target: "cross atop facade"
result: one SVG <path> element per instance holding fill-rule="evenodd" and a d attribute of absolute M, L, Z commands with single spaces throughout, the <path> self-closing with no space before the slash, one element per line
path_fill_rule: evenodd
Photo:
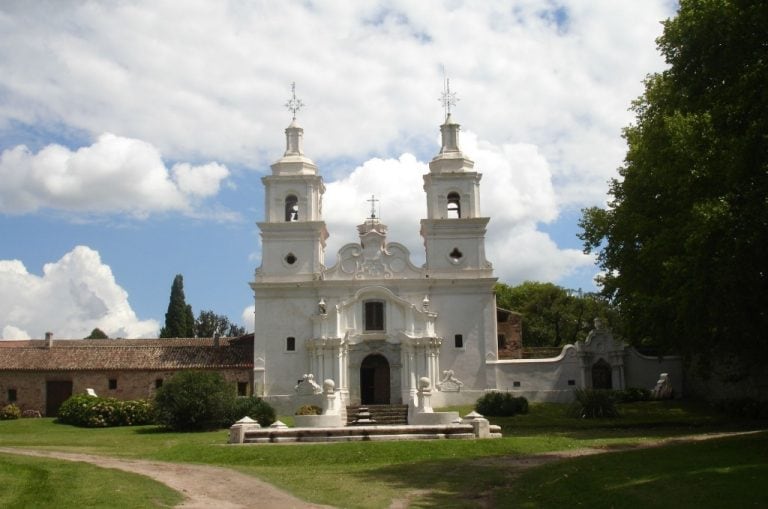
<path fill-rule="evenodd" d="M 296 118 L 296 114 L 304 105 L 302 101 L 296 97 L 295 90 L 295 82 L 292 82 L 291 85 L 292 94 L 292 98 L 284 106 L 291 111 L 293 116 L 293 120 L 297 119 Z"/>
<path fill-rule="evenodd" d="M 441 94 L 441 96 L 438 100 L 442 103 L 444 108 L 446 117 L 451 114 L 451 106 L 454 106 L 459 100 L 456 96 L 456 92 L 452 93 L 450 89 L 450 82 L 449 78 L 445 78 L 444 90 Z"/>
<path fill-rule="evenodd" d="M 375 207 L 375 203 L 381 200 L 376 200 L 374 195 L 371 195 L 371 199 L 365 200 L 371 203 L 371 206 L 370 219 L 374 219 L 376 218 Z"/>

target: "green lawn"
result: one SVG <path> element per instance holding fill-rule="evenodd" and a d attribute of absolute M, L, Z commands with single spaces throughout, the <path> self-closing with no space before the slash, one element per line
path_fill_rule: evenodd
<path fill-rule="evenodd" d="M 0 455 L 0 507 L 10 509 L 15 508 L 24 509 L 32 507 L 36 508 L 79 509 L 87 507 L 132 508 L 172 507 L 183 500 L 180 494 L 160 483 L 142 476 L 111 469 L 98 468 L 87 464 L 12 455 Z"/>
<path fill-rule="evenodd" d="M 0 444 L 172 461 L 224 465 L 267 480 L 302 498 L 315 502 L 346 507 L 388 507 L 393 499 L 408 497 L 414 507 L 477 507 L 480 496 L 498 506 L 514 506 L 523 499 L 533 507 L 560 507 L 554 487 L 561 486 L 570 507 L 595 490 L 575 489 L 575 472 L 585 475 L 576 485 L 605 486 L 604 491 L 617 499 L 602 496 L 601 500 L 637 500 L 637 504 L 652 506 L 652 502 L 642 502 L 632 494 L 648 492 L 657 503 L 666 500 L 652 493 L 664 493 L 664 485 L 681 486 L 679 496 L 707 494 L 713 483 L 684 483 L 690 464 L 709 465 L 713 446 L 722 443 L 721 451 L 735 451 L 718 457 L 716 470 L 753 471 L 765 477 L 766 459 L 745 465 L 737 461 L 745 451 L 766 451 L 766 433 L 734 439 L 671 446 L 650 450 L 620 452 L 545 465 L 522 474 L 507 464 L 513 459 L 544 452 L 593 447 L 611 448 L 632 446 L 656 439 L 713 431 L 756 427 L 755 423 L 732 422 L 701 407 L 677 402 L 651 402 L 622 405 L 623 417 L 615 420 L 580 420 L 564 417 L 562 405 L 533 404 L 529 415 L 491 419 L 502 426 L 506 438 L 498 440 L 393 442 L 369 442 L 326 444 L 269 444 L 249 446 L 226 446 L 227 431 L 201 433 L 166 433 L 153 427 L 85 429 L 56 424 L 47 419 L 0 422 Z M 739 475 L 722 476 L 722 480 L 736 492 L 745 492 L 750 480 Z M 711 493 L 698 507 L 721 507 L 723 502 Z M 765 496 L 766 488 L 758 484 L 751 491 Z M 555 498 L 538 500 L 535 495 L 543 491 Z M 593 464 L 606 465 L 596 470 L 584 467 Z M 550 487 L 546 480 L 562 479 Z M 691 460 L 687 463 L 677 462 L 680 457 Z M 625 472 L 620 479 L 613 472 Z M 655 475 L 653 482 L 643 480 Z M 596 501 L 585 498 L 593 506 Z"/>

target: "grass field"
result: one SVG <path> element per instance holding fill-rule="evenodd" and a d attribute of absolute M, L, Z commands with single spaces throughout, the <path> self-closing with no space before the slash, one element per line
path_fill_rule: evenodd
<path fill-rule="evenodd" d="M 172 507 L 182 501 L 182 496 L 164 485 L 142 476 L 109 469 L 100 468 L 82 463 L 76 463 L 37 458 L 30 458 L 13 455 L 0 455 L 0 507 L 11 509 L 43 508 L 78 509 L 89 507 L 131 508 Z"/>
<path fill-rule="evenodd" d="M 491 419 L 502 426 L 506 438 L 500 440 L 338 443 L 333 444 L 226 446 L 227 432 L 189 433 L 167 433 L 153 427 L 82 429 L 56 424 L 49 419 L 0 422 L 0 445 L 85 452 L 108 455 L 227 466 L 269 481 L 306 500 L 342 507 L 388 507 L 392 500 L 408 497 L 413 507 L 474 507 L 481 499 L 500 507 L 554 507 L 587 505 L 598 507 L 668 507 L 670 491 L 675 501 L 696 501 L 696 507 L 723 507 L 724 500 L 717 493 L 728 493 L 744 507 L 768 506 L 768 488 L 754 479 L 768 479 L 768 432 L 745 436 L 563 460 L 523 472 L 513 466 L 516 459 L 553 451 L 566 451 L 588 447 L 613 448 L 635 447 L 657 439 L 709 432 L 759 427 L 759 423 L 733 422 L 698 406 L 674 402 L 648 402 L 622 405 L 623 417 L 615 420 L 579 420 L 563 417 L 563 406 L 548 404 L 532 405 L 530 415 Z M 3 484 L 15 484 L 12 477 Z"/>

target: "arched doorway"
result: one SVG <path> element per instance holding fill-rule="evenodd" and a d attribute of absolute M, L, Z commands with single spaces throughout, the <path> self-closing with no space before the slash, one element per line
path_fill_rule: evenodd
<path fill-rule="evenodd" d="M 361 364 L 360 375 L 361 404 L 390 404 L 390 367 L 388 361 L 383 355 L 377 354 L 373 354 L 366 357 Z"/>
<path fill-rule="evenodd" d="M 612 389 L 612 373 L 611 366 L 603 359 L 599 359 L 592 367 L 592 389 Z"/>

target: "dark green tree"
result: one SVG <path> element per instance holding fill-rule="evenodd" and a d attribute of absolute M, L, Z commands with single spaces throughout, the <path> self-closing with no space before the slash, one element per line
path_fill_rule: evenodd
<path fill-rule="evenodd" d="M 154 400 L 157 422 L 175 430 L 198 430 L 213 429 L 229 425 L 229 419 L 235 399 L 235 389 L 233 385 L 225 381 L 220 373 L 213 371 L 182 371 L 177 373 L 157 390 Z"/>
<path fill-rule="evenodd" d="M 527 281 L 514 287 L 501 283 L 496 284 L 497 306 L 522 313 L 523 340 L 524 346 L 559 346 L 585 339 L 591 329 L 595 318 L 601 318 L 606 324 L 611 325 L 617 322 L 615 312 L 604 298 L 597 294 L 568 290 L 551 283 Z"/>
<path fill-rule="evenodd" d="M 228 317 L 224 315 L 219 315 L 210 310 L 201 310 L 195 322 L 195 333 L 196 337 L 212 337 L 218 332 L 221 336 L 232 337 L 236 337 L 245 334 L 245 329 L 229 321 Z"/>
<path fill-rule="evenodd" d="M 195 322 L 191 306 L 186 303 L 184 294 L 183 283 L 183 276 L 179 274 L 174 277 L 172 285 L 168 309 L 165 315 L 165 326 L 160 330 L 160 338 L 183 338 L 194 337 L 194 328 Z"/>
<path fill-rule="evenodd" d="M 688 360 L 710 372 L 709 365 L 730 365 L 729 376 L 737 377 L 765 361 L 768 345 L 764 339 L 768 321 L 768 94 L 768 2 L 744 0 L 681 0 L 677 16 L 665 22 L 663 35 L 656 42 L 670 68 L 648 77 L 644 95 L 634 102 L 635 123 L 623 131 L 629 148 L 618 178 L 609 183 L 609 207 L 584 209 L 580 225 L 586 252 L 595 252 L 605 274 L 602 280 L 603 293 L 619 307 L 627 336 L 635 342 L 649 343 L 684 354 Z"/>
<path fill-rule="evenodd" d="M 109 339 L 107 334 L 102 331 L 102 330 L 98 328 L 94 328 L 89 335 L 85 338 L 83 339 Z"/>

